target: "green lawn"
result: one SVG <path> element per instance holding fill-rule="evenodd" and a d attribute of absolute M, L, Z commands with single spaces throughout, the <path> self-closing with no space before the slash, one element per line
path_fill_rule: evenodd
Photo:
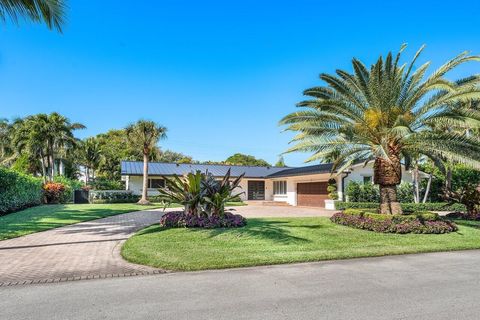
<path fill-rule="evenodd" d="M 132 262 L 172 270 L 195 270 L 236 267 L 352 258 L 412 253 L 455 250 L 480 248 L 480 222 L 459 222 L 459 232 L 440 235 L 418 235 L 412 234 L 404 235 L 376 233 L 333 224 L 328 218 L 315 217 L 313 218 L 279 218 L 249 219 L 246 227 L 235 229 L 163 229 L 158 226 L 152 226 L 141 231 L 126 242 L 122 249 L 122 256 Z"/>
<path fill-rule="evenodd" d="M 105 217 L 123 213 L 161 207 L 161 205 L 141 206 L 131 203 L 127 204 L 76 204 L 54 205 L 44 205 L 30 208 L 3 216 L 0 216 L 0 240 L 17 237 L 66 225 Z"/>

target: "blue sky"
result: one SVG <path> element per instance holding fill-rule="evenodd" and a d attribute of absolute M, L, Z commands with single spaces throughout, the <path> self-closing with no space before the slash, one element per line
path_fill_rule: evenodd
<path fill-rule="evenodd" d="M 466 49 L 480 55 L 480 25 L 477 20 L 480 9 L 480 2 L 459 0 L 447 6 L 437 1 L 397 1 L 391 4 L 384 1 L 184 1 L 180 0 L 127 2 L 107 0 L 101 1 L 71 0 L 69 4 L 68 21 L 63 34 L 49 31 L 43 26 L 23 23 L 18 27 L 8 23 L 0 26 L 0 117 L 11 118 L 35 113 L 57 111 L 89 127 L 76 135 L 82 138 L 115 128 L 120 128 L 140 118 L 155 120 L 169 128 L 168 139 L 160 143 L 162 147 L 188 154 L 199 160 L 222 160 L 236 152 L 247 153 L 274 163 L 287 146 L 292 134 L 282 132 L 277 123 L 284 115 L 295 110 L 295 103 L 302 100 L 302 90 L 320 84 L 318 74 L 340 68 L 350 70 L 350 60 L 354 55 L 369 65 L 381 54 L 398 49 L 403 42 L 410 44 L 405 57 L 410 57 L 422 43 L 427 45 L 422 61 L 431 60 L 434 67 Z M 451 78 L 480 72 L 480 65 L 471 64 L 457 71 Z M 285 155 L 287 165 L 301 165 L 308 154 Z"/>

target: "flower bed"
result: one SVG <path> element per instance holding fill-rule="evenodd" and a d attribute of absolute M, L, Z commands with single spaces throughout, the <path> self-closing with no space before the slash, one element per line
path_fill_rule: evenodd
<path fill-rule="evenodd" d="M 443 220 L 434 213 L 425 212 L 408 215 L 385 215 L 373 213 L 356 209 L 350 209 L 335 214 L 331 217 L 331 221 L 338 224 L 366 230 L 384 233 L 393 233 L 404 234 L 408 233 L 423 234 L 439 234 L 457 231 L 458 229 L 455 223 L 447 220 Z"/>
<path fill-rule="evenodd" d="M 233 214 L 229 212 L 225 212 L 222 216 L 212 215 L 214 216 L 208 216 L 204 215 L 200 216 L 194 215 L 188 215 L 183 212 L 169 212 L 162 216 L 160 222 L 160 226 L 164 227 L 175 228 L 185 227 L 186 228 L 225 228 L 242 227 L 246 225 L 246 219 L 242 216 L 237 214 Z"/>

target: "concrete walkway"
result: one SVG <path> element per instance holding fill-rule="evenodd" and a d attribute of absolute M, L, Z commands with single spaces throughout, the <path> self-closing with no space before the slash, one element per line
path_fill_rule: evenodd
<path fill-rule="evenodd" d="M 55 282 L 93 278 L 126 276 L 130 275 L 158 273 L 162 271 L 153 268 L 131 264 L 123 260 L 120 255 L 121 244 L 136 231 L 159 221 L 163 211 L 158 209 L 146 211 L 133 212 L 67 226 L 8 240 L 0 241 L 0 286 L 9 285 L 48 282 Z"/>
<path fill-rule="evenodd" d="M 471 251 L 410 255 L 252 268 L 200 272 L 170 273 L 153 276 L 68 282 L 56 284 L 4 287 L 0 288 L 0 315 L 1 320 L 34 319 L 38 320 L 65 319 L 75 320 L 84 319 L 176 319 L 231 319 L 260 320 L 279 319 L 349 319 L 360 320 L 409 319 L 422 320 L 479 319 L 480 309 L 480 282 L 480 251 Z"/>

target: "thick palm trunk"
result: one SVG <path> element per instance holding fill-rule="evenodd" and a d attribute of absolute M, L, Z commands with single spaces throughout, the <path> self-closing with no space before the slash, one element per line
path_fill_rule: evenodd
<path fill-rule="evenodd" d="M 380 191 L 380 213 L 385 214 L 403 214 L 401 206 L 397 199 L 397 185 L 399 185 L 401 181 L 401 168 L 400 157 L 395 154 L 388 159 L 382 158 L 376 158 L 374 165 L 374 183 L 379 185 Z"/>
<path fill-rule="evenodd" d="M 144 162 L 143 167 L 143 181 L 142 196 L 138 203 L 144 205 L 150 204 L 151 203 L 147 200 L 148 184 L 148 155 L 146 154 L 144 154 L 143 159 Z"/>

